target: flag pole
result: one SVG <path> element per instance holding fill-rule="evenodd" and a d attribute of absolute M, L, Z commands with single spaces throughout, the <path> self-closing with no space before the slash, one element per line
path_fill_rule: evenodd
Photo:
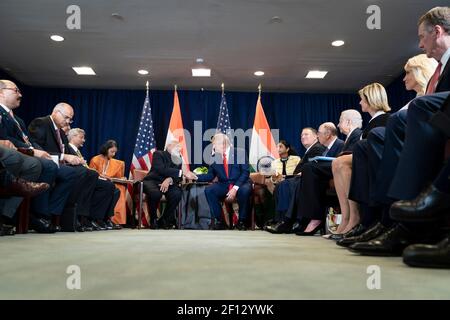
<path fill-rule="evenodd" d="M 146 94 L 148 97 L 149 91 L 149 81 L 146 81 Z"/>
<path fill-rule="evenodd" d="M 221 84 L 222 96 L 224 95 L 224 83 Z"/>
<path fill-rule="evenodd" d="M 174 88 L 176 92 L 177 90 L 177 85 L 175 83 Z"/>
<path fill-rule="evenodd" d="M 260 99 L 262 87 L 261 84 L 259 84 L 258 89 L 259 95 L 259 97 Z"/>

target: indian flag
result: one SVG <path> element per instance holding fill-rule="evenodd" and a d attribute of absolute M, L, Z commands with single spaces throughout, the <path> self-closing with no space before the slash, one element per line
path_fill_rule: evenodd
<path fill-rule="evenodd" d="M 264 157 L 271 157 L 275 159 L 279 158 L 276 145 L 273 137 L 268 123 L 261 103 L 261 97 L 259 94 L 257 102 L 255 117 L 252 133 L 250 147 L 249 162 L 255 171 L 257 171 L 257 164 L 260 159 Z"/>
<path fill-rule="evenodd" d="M 165 146 L 170 142 L 174 140 L 180 141 L 181 149 L 181 153 L 183 161 L 183 168 L 186 170 L 190 170 L 187 152 L 186 141 L 184 132 L 184 128 L 182 120 L 180 106 L 177 91 L 175 88 L 174 95 L 174 100 L 173 109 L 169 125 L 169 127 L 166 139 Z"/>

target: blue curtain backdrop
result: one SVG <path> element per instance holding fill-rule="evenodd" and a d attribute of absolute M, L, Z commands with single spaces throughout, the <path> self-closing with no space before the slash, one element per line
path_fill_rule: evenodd
<path fill-rule="evenodd" d="M 73 105 L 75 112 L 73 127 L 83 128 L 86 132 L 86 142 L 82 151 L 87 160 L 97 154 L 100 145 L 110 138 L 116 140 L 120 146 L 117 158 L 125 161 L 128 169 L 132 156 L 142 108 L 145 96 L 145 90 L 101 90 L 29 87 L 18 84 L 23 92 L 22 105 L 16 112 L 27 124 L 34 118 L 50 114 L 54 105 L 63 101 Z M 278 93 L 262 92 L 262 104 L 271 129 L 279 129 L 280 139 L 287 139 L 301 155 L 305 151 L 300 142 L 300 134 L 301 128 L 308 126 L 317 128 L 320 124 L 326 121 L 338 122 L 340 113 L 345 109 L 354 108 L 360 110 L 358 93 L 350 94 L 318 94 L 296 93 Z M 194 121 L 203 121 L 203 130 L 216 127 L 221 95 L 220 91 L 190 91 L 178 90 L 180 105 L 185 129 L 193 133 Z M 245 130 L 252 128 L 255 112 L 257 93 L 241 92 L 226 92 L 231 124 L 233 129 L 241 128 Z M 173 105 L 173 91 L 156 91 L 150 91 L 150 96 L 157 148 L 163 149 Z M 405 91 L 401 77 L 387 87 L 391 107 L 394 111 L 399 109 L 415 95 Z M 364 115 L 365 123 L 369 116 Z M 209 142 L 203 142 L 205 147 Z M 3 78 L 8 77 L 3 73 Z"/>

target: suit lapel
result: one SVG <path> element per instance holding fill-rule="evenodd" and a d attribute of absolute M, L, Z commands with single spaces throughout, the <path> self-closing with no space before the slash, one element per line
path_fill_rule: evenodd
<path fill-rule="evenodd" d="M 52 134 L 52 136 L 56 144 L 56 147 L 57 145 L 59 150 L 60 148 L 57 136 L 56 135 L 56 131 L 53 125 L 53 123 L 49 115 L 48 117 L 46 117 L 47 124 L 48 128 Z"/>

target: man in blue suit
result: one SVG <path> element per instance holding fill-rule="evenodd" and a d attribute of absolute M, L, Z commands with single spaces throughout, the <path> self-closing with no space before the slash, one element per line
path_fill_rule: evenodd
<path fill-rule="evenodd" d="M 224 134 L 218 133 L 213 138 L 213 146 L 214 154 L 207 174 L 199 175 L 197 181 L 202 182 L 210 182 L 216 177 L 218 181 L 209 186 L 205 190 L 205 194 L 214 218 L 214 222 L 211 227 L 215 230 L 225 229 L 225 225 L 221 219 L 221 215 L 222 209 L 221 202 L 225 199 L 229 201 L 237 200 L 239 207 L 239 222 L 235 228 L 244 231 L 247 227 L 247 214 L 250 209 L 251 185 L 249 179 L 249 168 L 244 149 L 232 148 L 229 138 Z"/>

